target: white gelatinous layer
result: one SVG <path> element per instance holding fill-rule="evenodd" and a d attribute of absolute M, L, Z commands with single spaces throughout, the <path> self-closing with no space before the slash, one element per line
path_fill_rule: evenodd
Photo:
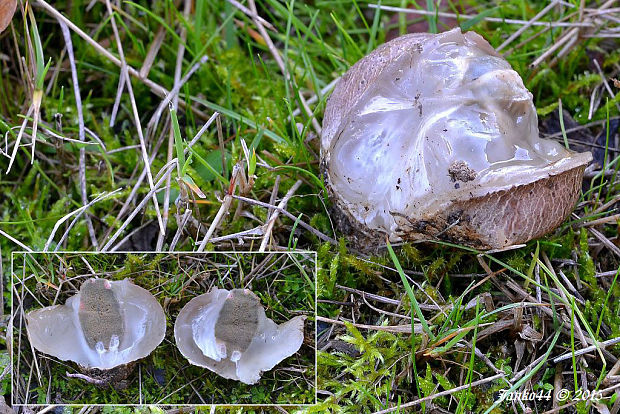
<path fill-rule="evenodd" d="M 299 316 L 279 325 L 266 317 L 263 308 L 259 308 L 259 323 L 256 333 L 249 346 L 244 352 L 234 351 L 224 355 L 218 352 L 218 341 L 216 337 L 214 328 L 224 303 L 230 292 L 225 289 L 213 288 L 210 292 L 196 297 L 189 301 L 178 314 L 175 324 L 175 340 L 180 351 L 192 364 L 208 368 L 223 377 L 240 381 L 250 385 L 259 381 L 262 372 L 270 370 L 281 361 L 297 352 L 303 342 L 303 329 L 305 317 Z M 197 343 L 203 340 L 207 343 Z"/>
<path fill-rule="evenodd" d="M 191 331 L 194 341 L 204 355 L 217 361 L 227 357 L 226 349 L 219 346 L 215 338 L 215 326 L 222 308 L 228 295 L 228 291 L 224 289 L 212 293 L 212 301 L 209 305 L 201 307 L 197 312 L 196 316 L 192 321 Z"/>
<path fill-rule="evenodd" d="M 80 303 L 80 293 L 69 298 L 65 305 L 57 305 L 32 311 L 27 314 L 27 330 L 32 345 L 39 351 L 56 357 L 62 360 L 70 360 L 88 368 L 108 369 L 146 357 L 161 343 L 165 335 L 166 319 L 162 308 L 150 292 L 126 280 L 108 282 L 117 300 L 123 320 L 124 332 L 121 338 L 113 336 L 110 344 L 99 343 L 93 348 L 89 347 L 82 330 L 78 315 Z"/>
<path fill-rule="evenodd" d="M 459 28 L 437 35 L 421 35 L 414 47 L 407 48 L 381 71 L 376 80 L 369 85 L 353 107 L 339 109 L 345 113 L 334 133 L 324 134 L 322 149 L 327 162 L 329 181 L 336 196 L 352 215 L 370 229 L 379 229 L 393 235 L 404 220 L 420 219 L 444 208 L 449 203 L 535 181 L 561 171 L 567 164 L 582 162 L 590 157 L 589 153 L 575 155 L 557 142 L 539 138 L 536 112 L 531 95 L 516 72 L 482 37 L 472 32 L 462 34 Z"/>

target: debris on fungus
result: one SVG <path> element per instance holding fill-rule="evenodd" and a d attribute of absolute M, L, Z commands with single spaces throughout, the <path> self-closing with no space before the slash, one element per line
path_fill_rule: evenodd
<path fill-rule="evenodd" d="M 225 378 L 237 380 L 247 384 L 253 384 L 259 381 L 262 372 L 270 370 L 281 361 L 297 352 L 303 343 L 304 316 L 299 316 L 279 325 L 267 317 L 258 297 L 247 289 L 238 289 L 230 290 L 214 288 L 207 293 L 193 298 L 182 308 L 175 322 L 175 340 L 180 351 L 192 364 L 207 368 Z"/>

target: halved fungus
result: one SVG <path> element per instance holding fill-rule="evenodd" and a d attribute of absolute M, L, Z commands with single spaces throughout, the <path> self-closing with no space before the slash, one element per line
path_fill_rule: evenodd
<path fill-rule="evenodd" d="M 134 284 L 127 279 L 116 281 L 95 278 L 86 280 L 81 286 L 79 293 L 69 298 L 64 305 L 57 305 L 32 311 L 26 315 L 28 335 L 33 346 L 39 351 L 64 361 L 69 360 L 76 362 L 83 368 L 91 369 L 108 370 L 148 356 L 163 340 L 166 328 L 166 320 L 162 307 L 150 292 Z"/>
<path fill-rule="evenodd" d="M 557 227 L 570 213 L 578 198 L 584 170 L 592 158 L 590 153 L 574 153 L 555 141 L 539 138 L 536 109 L 531 94 L 508 62 L 493 49 L 485 39 L 473 32 L 462 33 L 459 28 L 440 34 L 409 34 L 382 45 L 354 65 L 338 83 L 326 105 L 321 142 L 321 164 L 340 227 L 352 236 L 359 249 L 372 249 L 389 237 L 390 241 L 437 239 L 466 244 L 479 248 L 502 248 L 542 236 Z"/>
<path fill-rule="evenodd" d="M 267 317 L 258 297 L 249 290 L 238 289 L 230 290 L 214 288 L 207 293 L 193 298 L 181 309 L 175 323 L 175 339 L 179 350 L 192 364 L 207 368 L 225 378 L 237 380 L 247 384 L 253 384 L 259 381 L 262 372 L 270 370 L 281 361 L 297 352 L 303 341 L 304 316 L 299 316 L 279 325 Z"/>

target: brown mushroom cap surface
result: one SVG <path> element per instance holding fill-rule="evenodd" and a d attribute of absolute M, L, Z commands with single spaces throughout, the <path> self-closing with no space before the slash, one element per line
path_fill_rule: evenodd
<path fill-rule="evenodd" d="M 17 0 L 0 0 L 0 33 L 2 32 L 7 28 L 11 21 L 15 12 L 17 4 Z"/>
<path fill-rule="evenodd" d="M 570 213 L 578 198 L 584 169 L 592 158 L 590 153 L 576 153 L 566 149 L 559 143 L 539 137 L 536 112 L 532 97 L 519 76 L 501 56 L 478 34 L 455 29 L 441 34 L 409 34 L 382 45 L 352 66 L 337 84 L 326 105 L 321 142 L 321 164 L 338 226 L 350 235 L 355 245 L 362 250 L 372 250 L 385 243 L 386 235 L 391 241 L 436 239 L 459 243 L 483 249 L 508 247 L 539 237 L 555 229 Z"/>

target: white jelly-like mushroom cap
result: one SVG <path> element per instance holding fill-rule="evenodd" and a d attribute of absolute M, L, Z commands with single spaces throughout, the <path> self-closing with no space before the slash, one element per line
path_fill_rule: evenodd
<path fill-rule="evenodd" d="M 440 34 L 412 34 L 403 36 L 381 46 L 354 65 L 340 81 L 327 104 L 323 125 L 321 153 L 329 188 L 338 206 L 355 222 L 370 231 L 379 231 L 398 241 L 401 233 L 414 232 L 455 204 L 535 182 L 588 163 L 592 158 L 590 153 L 579 154 L 569 151 L 557 142 L 540 138 L 532 95 L 526 88 L 517 72 L 479 35 L 473 32 L 462 33 L 459 28 Z"/>
<path fill-rule="evenodd" d="M 80 292 L 68 299 L 64 305 L 57 305 L 32 311 L 26 315 L 28 335 L 33 346 L 39 351 L 63 360 L 71 360 L 87 368 L 110 369 L 146 357 L 162 342 L 165 335 L 166 321 L 163 309 L 151 293 L 126 279 L 119 281 L 110 281 L 102 279 L 88 279 L 81 285 Z"/>
<path fill-rule="evenodd" d="M 180 351 L 192 364 L 207 368 L 225 378 L 237 380 L 247 384 L 253 384 L 259 381 L 262 372 L 270 370 L 281 361 L 297 352 L 303 343 L 303 329 L 305 317 L 298 316 L 282 324 L 278 325 L 266 316 L 263 308 L 257 296 L 248 290 L 237 289 L 230 291 L 223 289 L 213 288 L 210 292 L 193 298 L 181 309 L 175 323 L 175 340 Z"/>

